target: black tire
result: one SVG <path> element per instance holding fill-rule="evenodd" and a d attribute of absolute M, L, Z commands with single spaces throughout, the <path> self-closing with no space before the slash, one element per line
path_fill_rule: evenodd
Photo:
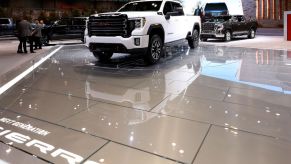
<path fill-rule="evenodd" d="M 194 29 L 192 33 L 192 35 L 189 39 L 188 37 L 188 44 L 191 49 L 197 48 L 199 45 L 199 33 L 197 29 Z"/>
<path fill-rule="evenodd" d="M 209 39 L 207 38 L 201 38 L 202 43 L 203 42 L 205 42 Z"/>
<path fill-rule="evenodd" d="M 224 39 L 226 42 L 231 41 L 232 37 L 232 35 L 230 31 L 228 30 L 224 32 L 226 33 L 225 34 Z"/>
<path fill-rule="evenodd" d="M 152 36 L 151 36 L 148 48 L 144 58 L 145 62 L 150 65 L 153 64 L 157 63 L 160 59 L 163 53 L 163 42 L 160 36 L 158 35 L 154 35 Z"/>
<path fill-rule="evenodd" d="M 251 28 L 248 35 L 248 38 L 251 39 L 255 38 L 256 34 L 256 31 L 252 28 Z"/>
<path fill-rule="evenodd" d="M 93 51 L 93 56 L 94 54 L 95 58 L 99 59 L 100 62 L 108 62 L 113 55 L 113 52 L 103 52 L 95 51 L 94 53 Z"/>

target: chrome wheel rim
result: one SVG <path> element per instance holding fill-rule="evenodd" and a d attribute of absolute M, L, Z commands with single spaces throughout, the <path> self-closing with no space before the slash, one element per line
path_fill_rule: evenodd
<path fill-rule="evenodd" d="M 231 36 L 230 32 L 226 32 L 226 39 L 228 42 L 231 38 Z"/>
<path fill-rule="evenodd" d="M 160 56 L 161 50 L 161 43 L 157 40 L 152 43 L 151 52 L 153 59 L 158 60 Z"/>
<path fill-rule="evenodd" d="M 251 37 L 254 38 L 255 36 L 255 31 L 253 30 L 251 30 Z"/>

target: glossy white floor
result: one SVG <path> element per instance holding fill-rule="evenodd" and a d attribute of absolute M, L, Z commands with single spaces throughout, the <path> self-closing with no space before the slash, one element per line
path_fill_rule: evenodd
<path fill-rule="evenodd" d="M 155 66 L 145 66 L 139 58 L 115 54 L 112 61 L 107 64 L 102 64 L 96 61 L 87 49 L 81 45 L 66 46 L 23 80 L 0 97 L 0 135 L 1 145 L 0 162 L 21 163 L 42 163 L 49 162 L 56 163 L 81 162 L 85 163 L 128 164 L 161 164 L 165 163 L 218 164 L 289 164 L 291 160 L 291 65 L 290 52 L 286 51 L 242 48 L 220 47 L 205 44 L 194 50 L 189 50 L 180 46 L 169 49 L 166 56 Z"/>

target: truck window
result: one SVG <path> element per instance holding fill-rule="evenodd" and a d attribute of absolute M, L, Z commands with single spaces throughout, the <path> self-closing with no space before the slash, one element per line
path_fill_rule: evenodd
<path fill-rule="evenodd" d="M 57 21 L 56 25 L 71 25 L 71 21 L 68 19 L 62 19 L 58 21 Z"/>
<path fill-rule="evenodd" d="M 238 20 L 236 16 L 233 16 L 232 18 L 232 22 L 238 22 Z"/>
<path fill-rule="evenodd" d="M 245 18 L 242 16 L 238 16 L 238 21 L 241 22 L 245 22 Z"/>
<path fill-rule="evenodd" d="M 164 6 L 163 13 L 165 15 L 169 12 L 173 12 L 171 3 L 170 2 L 166 2 Z"/>
<path fill-rule="evenodd" d="M 178 11 L 178 12 L 177 16 L 181 16 L 184 15 L 183 8 L 179 3 L 172 2 L 172 7 L 174 12 L 177 11 Z"/>
<path fill-rule="evenodd" d="M 160 8 L 162 1 L 145 1 L 143 2 L 135 2 L 129 3 L 124 6 L 117 11 L 119 12 L 126 12 L 143 11 L 158 11 Z"/>
<path fill-rule="evenodd" d="M 9 20 L 7 19 L 0 19 L 0 24 L 10 24 Z"/>
<path fill-rule="evenodd" d="M 78 19 L 74 19 L 73 21 L 73 25 L 85 25 L 86 22 L 85 19 L 80 19 L 82 18 Z"/>
<path fill-rule="evenodd" d="M 225 3 L 207 3 L 205 6 L 204 11 L 206 16 L 219 16 L 228 15 L 228 9 Z"/>

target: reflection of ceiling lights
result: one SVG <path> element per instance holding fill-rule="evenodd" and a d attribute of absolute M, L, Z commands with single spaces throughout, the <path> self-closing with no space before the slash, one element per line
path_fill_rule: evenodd
<path fill-rule="evenodd" d="M 180 149 L 182 150 L 179 150 L 180 155 L 181 154 L 184 154 L 184 150 Z"/>
<path fill-rule="evenodd" d="M 7 155 L 8 154 L 13 150 L 10 148 L 8 148 L 6 151 Z"/>

